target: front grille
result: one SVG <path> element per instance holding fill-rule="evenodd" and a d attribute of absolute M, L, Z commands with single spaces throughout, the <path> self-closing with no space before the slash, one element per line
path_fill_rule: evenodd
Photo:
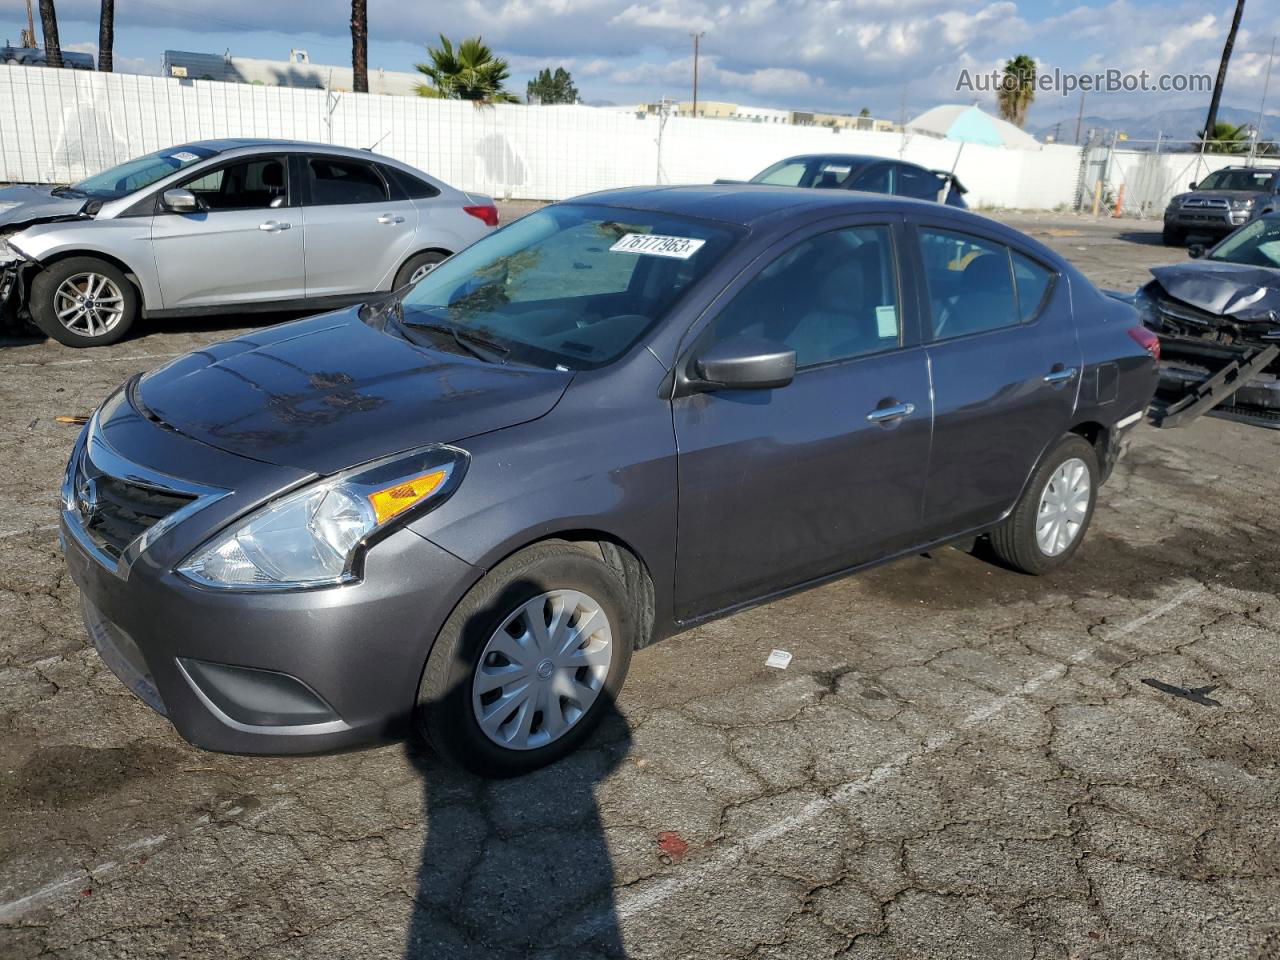
<path fill-rule="evenodd" d="M 1230 205 L 1228 200 L 1220 198 L 1194 198 L 1183 201 L 1182 208 L 1204 208 L 1227 209 Z"/>
<path fill-rule="evenodd" d="M 163 489 L 134 480 L 109 475 L 94 464 L 87 450 L 79 456 L 72 480 L 75 513 L 85 534 L 99 550 L 113 559 L 119 559 L 127 547 L 158 522 L 193 502 L 195 496 Z"/>

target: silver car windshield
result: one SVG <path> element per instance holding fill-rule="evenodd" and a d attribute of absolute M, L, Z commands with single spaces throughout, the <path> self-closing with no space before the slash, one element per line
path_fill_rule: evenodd
<path fill-rule="evenodd" d="M 566 369 L 594 368 L 615 360 L 666 314 L 684 293 L 702 278 L 743 233 L 740 227 L 660 213 L 582 204 L 552 206 L 526 216 L 450 258 L 418 282 L 403 298 L 404 325 L 475 339 L 497 347 L 505 360 Z"/>
<path fill-rule="evenodd" d="M 208 148 L 188 145 L 169 148 L 131 160 L 74 184 L 70 190 L 88 197 L 106 200 L 117 199 L 149 186 L 171 174 L 216 155 L 217 151 Z"/>
<path fill-rule="evenodd" d="M 1215 247 L 1206 259 L 1272 268 L 1280 267 L 1280 218 L 1267 217 L 1257 220 L 1237 230 Z"/>

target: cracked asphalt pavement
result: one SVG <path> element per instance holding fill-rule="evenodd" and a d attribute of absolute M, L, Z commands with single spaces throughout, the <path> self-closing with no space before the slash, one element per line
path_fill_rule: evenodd
<path fill-rule="evenodd" d="M 575 757 L 524 779 L 485 783 L 451 771 L 413 745 L 318 758 L 243 758 L 194 750 L 116 680 L 88 645 L 55 539 L 56 489 L 76 429 L 53 418 L 88 413 L 121 379 L 242 328 L 224 321 L 170 322 L 114 347 L 79 353 L 34 340 L 0 348 L 0 910 L 0 956 L 7 958 L 575 958 L 1231 958 L 1280 956 L 1280 603 L 1276 595 L 1280 556 L 1280 434 L 1206 418 L 1183 430 L 1141 428 L 1101 497 L 1090 536 L 1070 568 L 1043 580 L 1010 573 L 976 552 L 950 548 L 896 563 L 708 625 L 637 654 L 615 714 Z M 1181 257 L 1158 244 L 1158 224 L 1013 214 L 1005 218 L 1066 253 L 1102 285 L 1133 289 L 1151 266 Z M 763 665 L 774 647 L 795 655 L 785 671 Z"/>

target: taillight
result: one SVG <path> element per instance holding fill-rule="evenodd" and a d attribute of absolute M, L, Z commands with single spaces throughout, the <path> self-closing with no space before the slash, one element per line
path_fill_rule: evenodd
<path fill-rule="evenodd" d="M 496 206 L 492 205 L 479 205 L 475 206 L 464 206 L 463 210 L 468 214 L 481 220 L 487 225 L 491 227 L 497 227 L 499 220 L 499 215 Z"/>
<path fill-rule="evenodd" d="M 1129 336 L 1133 339 L 1156 360 L 1160 359 L 1161 350 L 1159 337 L 1144 326 L 1135 326 L 1128 330 Z"/>

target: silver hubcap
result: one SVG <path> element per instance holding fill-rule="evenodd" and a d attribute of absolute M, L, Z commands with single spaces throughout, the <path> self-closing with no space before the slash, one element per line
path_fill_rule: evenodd
<path fill-rule="evenodd" d="M 429 263 L 418 266 L 411 275 L 409 283 L 413 284 L 416 283 L 424 277 L 435 268 L 438 264 L 434 263 Z"/>
<path fill-rule="evenodd" d="M 121 290 L 111 279 L 103 275 L 92 273 L 80 273 L 67 278 L 57 289 L 54 296 L 55 315 L 63 327 L 81 336 L 94 337 L 104 336 L 117 326 L 123 316 L 124 302 Z"/>
<path fill-rule="evenodd" d="M 563 736 L 585 715 L 599 695 L 609 671 L 613 651 L 611 625 L 601 606 L 586 594 L 571 590 L 554 590 L 528 600 L 508 616 L 487 642 L 472 680 L 473 713 L 483 733 L 496 744 L 509 749 L 524 750 L 545 746 Z"/>
<path fill-rule="evenodd" d="M 1051 476 L 1042 493 L 1039 505 L 1036 524 L 1036 537 L 1039 548 L 1047 556 L 1058 556 L 1074 542 L 1083 526 L 1090 499 L 1090 475 L 1087 465 L 1078 458 L 1071 458 L 1060 465 Z"/>

